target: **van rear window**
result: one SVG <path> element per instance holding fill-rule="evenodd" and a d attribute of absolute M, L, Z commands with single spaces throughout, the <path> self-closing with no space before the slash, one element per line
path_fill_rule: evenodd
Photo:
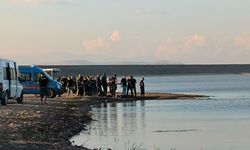
<path fill-rule="evenodd" d="M 16 70 L 13 68 L 3 67 L 3 76 L 4 80 L 16 80 L 17 78 L 16 74 Z"/>

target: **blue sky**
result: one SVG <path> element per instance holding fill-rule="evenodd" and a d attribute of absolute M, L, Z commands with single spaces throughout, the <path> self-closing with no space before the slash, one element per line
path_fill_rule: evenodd
<path fill-rule="evenodd" d="M 186 64 L 233 64 L 250 63 L 250 1 L 244 0 L 179 0 L 172 1 L 167 0 L 0 0 L 0 51 L 1 57 L 15 60 L 21 64 L 57 64 L 69 60 L 87 60 L 99 64 L 111 62 L 151 62 L 155 63 L 159 61 L 164 62 L 178 62 Z"/>

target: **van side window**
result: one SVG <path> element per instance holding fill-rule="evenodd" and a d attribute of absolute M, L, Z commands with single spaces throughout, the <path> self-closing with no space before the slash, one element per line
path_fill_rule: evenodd
<path fill-rule="evenodd" d="M 14 68 L 11 68 L 10 70 L 11 76 L 11 80 L 16 80 L 17 79 L 16 72 Z"/>
<path fill-rule="evenodd" d="M 4 80 L 10 80 L 10 71 L 7 67 L 3 67 L 3 72 Z"/>
<path fill-rule="evenodd" d="M 31 73 L 20 73 L 20 82 L 31 81 Z"/>
<path fill-rule="evenodd" d="M 6 80 L 7 80 L 7 72 L 5 67 L 3 67 L 3 79 Z"/>

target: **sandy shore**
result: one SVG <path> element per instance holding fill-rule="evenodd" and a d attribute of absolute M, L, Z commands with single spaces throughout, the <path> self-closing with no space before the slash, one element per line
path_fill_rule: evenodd
<path fill-rule="evenodd" d="M 103 102 L 119 102 L 139 100 L 168 99 L 178 99 L 180 98 L 193 99 L 197 97 L 203 97 L 199 95 L 172 94 L 164 93 L 166 94 L 155 93 L 145 94 L 145 97 L 129 97 L 125 98 L 117 97 L 114 98 L 110 97 L 98 97 L 94 96 L 82 97 L 75 97 L 65 98 L 65 96 L 59 97 L 53 99 L 49 99 L 47 104 L 40 104 L 39 98 L 32 95 L 24 96 L 24 104 L 17 104 L 14 100 L 10 100 L 8 106 L 0 106 L 0 149 L 9 150 L 24 150 L 28 149 L 39 150 L 46 150 L 48 149 L 59 150 L 69 149 L 74 150 L 87 149 L 82 147 L 73 147 L 68 139 L 79 132 L 84 129 L 87 123 L 91 122 L 91 116 L 89 113 L 92 104 Z"/>

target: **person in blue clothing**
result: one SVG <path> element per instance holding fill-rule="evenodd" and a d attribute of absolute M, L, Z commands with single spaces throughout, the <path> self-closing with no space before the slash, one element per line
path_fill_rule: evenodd
<path fill-rule="evenodd" d="M 44 102 L 46 104 L 47 103 L 47 99 L 48 87 L 49 80 L 48 79 L 44 74 L 41 74 L 39 78 L 39 83 L 40 93 L 41 101 L 42 105 Z"/>

